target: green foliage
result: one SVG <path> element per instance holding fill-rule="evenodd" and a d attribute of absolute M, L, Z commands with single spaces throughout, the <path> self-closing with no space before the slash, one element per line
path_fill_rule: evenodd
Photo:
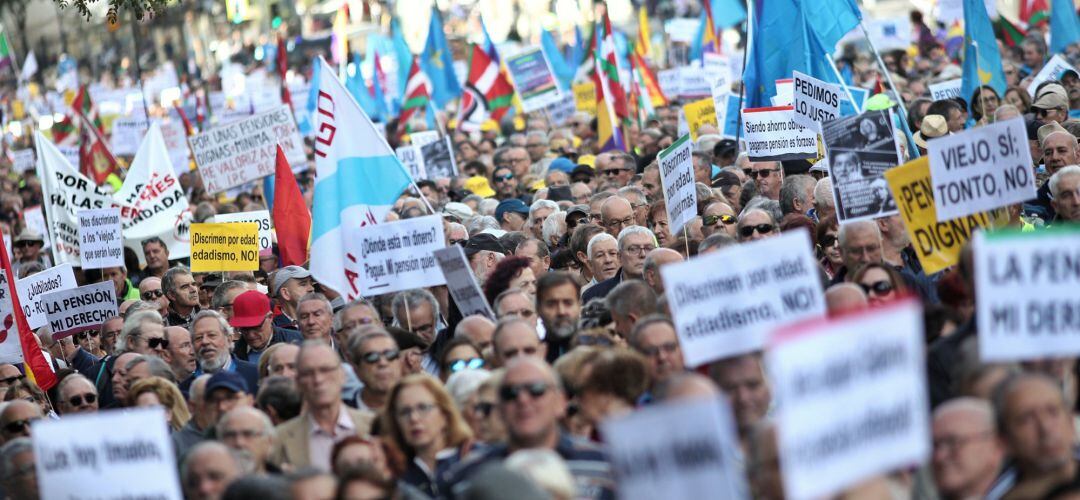
<path fill-rule="evenodd" d="M 108 2 L 107 20 L 112 23 L 116 23 L 126 12 L 132 13 L 136 19 L 143 19 L 148 13 L 152 18 L 163 12 L 171 0 L 53 0 L 62 9 L 73 7 L 84 17 L 89 21 L 92 16 L 90 9 L 91 5 L 101 1 Z"/>

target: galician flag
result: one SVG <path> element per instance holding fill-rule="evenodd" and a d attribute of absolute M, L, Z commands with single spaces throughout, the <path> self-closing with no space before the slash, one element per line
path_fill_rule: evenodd
<path fill-rule="evenodd" d="M 315 118 L 316 141 L 315 148 L 316 179 L 312 213 L 312 242 L 310 251 L 311 271 L 316 280 L 351 300 L 359 297 L 359 280 L 364 278 L 363 256 L 346 253 L 345 234 L 352 229 L 383 222 L 397 199 L 413 180 L 367 116 L 324 61 L 320 60 Z"/>

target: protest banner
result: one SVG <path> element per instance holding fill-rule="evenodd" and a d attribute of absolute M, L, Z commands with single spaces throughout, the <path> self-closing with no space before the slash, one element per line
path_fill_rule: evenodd
<path fill-rule="evenodd" d="M 344 227 L 343 239 L 347 259 L 361 263 L 363 271 L 360 275 L 347 269 L 346 273 L 351 285 L 357 288 L 359 295 L 370 296 L 391 293 L 406 289 L 427 287 L 445 284 L 445 280 L 441 272 L 435 272 L 439 267 L 433 252 L 446 246 L 441 216 L 433 215 L 380 224 L 371 224 L 364 226 L 353 224 Z"/>
<path fill-rule="evenodd" d="M 237 223 L 191 223 L 191 272 L 253 271 L 259 269 L 259 224 L 251 222 L 241 222 Z"/>
<path fill-rule="evenodd" d="M 666 287 L 665 291 L 687 365 L 693 367 L 718 359 L 761 349 L 764 345 L 767 335 L 780 325 L 825 315 L 825 306 L 817 264 L 811 248 L 809 234 L 803 230 L 785 232 L 779 236 L 727 247 L 720 251 L 698 256 L 685 262 L 661 266 L 661 274 Z"/>
<path fill-rule="evenodd" d="M 149 121 L 144 117 L 120 117 L 112 122 L 112 133 L 110 143 L 113 154 L 118 155 L 134 155 L 138 149 L 140 143 L 149 126 Z"/>
<path fill-rule="evenodd" d="M 574 95 L 575 107 L 577 111 L 586 112 L 593 116 L 596 116 L 596 97 L 595 84 L 592 82 L 585 82 L 573 85 L 572 89 Z"/>
<path fill-rule="evenodd" d="M 696 141 L 701 127 L 705 125 L 711 125 L 716 128 L 717 122 L 716 113 L 713 100 L 710 96 L 699 100 L 687 103 L 683 107 L 690 133 L 690 140 Z"/>
<path fill-rule="evenodd" d="M 960 133 L 939 138 L 928 142 L 928 153 L 938 220 L 945 221 L 1036 198 L 1036 189 L 1025 123 L 1021 116 L 1009 120 L 997 122 Z"/>
<path fill-rule="evenodd" d="M 813 130 L 797 125 L 793 119 L 793 109 L 790 105 L 780 107 L 750 108 L 742 110 L 743 135 L 747 144 L 747 152 L 751 161 L 775 161 L 816 158 L 818 154 L 817 133 Z"/>
<path fill-rule="evenodd" d="M 428 178 L 424 163 L 424 160 L 419 146 L 410 145 L 398 147 L 395 152 L 399 160 L 414 180 L 420 180 Z"/>
<path fill-rule="evenodd" d="M 42 302 L 53 339 L 57 340 L 86 330 L 96 328 L 112 317 L 118 314 L 115 287 L 111 280 L 70 289 L 63 289 L 42 295 Z"/>
<path fill-rule="evenodd" d="M 842 92 L 839 86 L 825 82 L 799 72 L 795 70 L 793 81 L 793 119 L 796 124 L 811 130 L 817 130 L 820 124 L 839 117 L 840 96 Z"/>
<path fill-rule="evenodd" d="M 897 203 L 913 248 L 926 274 L 933 274 L 958 263 L 960 251 L 977 229 L 993 227 L 998 218 L 1008 218 L 1002 209 L 989 214 L 985 212 L 942 222 L 937 220 L 928 158 L 922 157 L 913 161 L 886 171 L 884 175 L 889 184 L 893 198 Z"/>
<path fill-rule="evenodd" d="M 182 500 L 176 460 L 165 413 L 160 406 L 71 415 L 62 419 L 39 419 L 32 422 L 34 461 L 41 498 L 57 499 L 96 498 Z"/>
<path fill-rule="evenodd" d="M 685 135 L 657 154 L 662 186 L 671 234 L 677 235 L 690 220 L 697 216 L 697 195 L 692 157 L 693 144 L 689 139 L 689 135 Z"/>
<path fill-rule="evenodd" d="M 474 315 L 482 315 L 494 321 L 496 318 L 478 284 L 461 246 L 457 245 L 449 245 L 451 246 L 434 251 L 433 253 L 443 274 L 449 292 L 463 317 Z"/>
<path fill-rule="evenodd" d="M 724 398 L 716 397 L 650 405 L 631 414 L 605 420 L 600 429 L 607 447 L 608 457 L 617 480 L 618 498 L 625 500 L 688 500 L 705 498 L 746 499 L 747 490 L 742 469 L 737 465 L 741 460 L 732 411 Z"/>
<path fill-rule="evenodd" d="M 958 78 L 951 80 L 928 85 L 933 101 L 942 100 L 961 97 L 962 79 Z M 966 102 L 967 97 L 964 98 Z"/>
<path fill-rule="evenodd" d="M 883 174 L 900 163 L 900 158 L 893 133 L 891 115 L 888 109 L 868 112 L 852 117 L 846 117 L 824 123 L 822 135 L 827 147 L 829 169 L 838 220 L 842 223 L 858 220 L 882 217 L 896 213 L 896 205 Z"/>
<path fill-rule="evenodd" d="M 794 84 L 793 79 L 789 78 L 784 79 L 775 80 L 776 96 L 772 97 L 772 102 L 773 106 L 788 106 L 792 105 L 794 97 Z"/>
<path fill-rule="evenodd" d="M 551 104 L 544 110 L 553 126 L 563 127 L 570 121 L 577 110 L 575 94 L 563 92 L 558 101 Z"/>
<path fill-rule="evenodd" d="M 423 165 L 425 172 L 425 179 L 451 179 L 457 175 L 457 171 L 451 139 L 448 135 L 442 139 L 431 142 L 420 147 Z"/>
<path fill-rule="evenodd" d="M 702 65 L 706 78 L 710 85 L 711 92 L 715 97 L 717 88 L 723 89 L 727 93 L 731 93 L 731 85 L 734 79 L 730 59 L 726 56 L 710 52 L 703 54 Z"/>
<path fill-rule="evenodd" d="M 35 167 L 36 160 L 33 149 L 11 150 L 11 158 L 13 169 L 15 172 L 20 174 Z"/>
<path fill-rule="evenodd" d="M 121 216 L 119 208 L 108 208 L 104 209 L 83 210 L 78 213 L 79 222 L 78 231 L 81 256 L 81 268 L 86 269 L 97 269 L 124 266 Z"/>
<path fill-rule="evenodd" d="M 700 19 L 687 17 L 676 17 L 665 21 L 663 27 L 664 31 L 670 38 L 672 42 L 680 42 L 686 44 L 690 44 L 696 31 L 700 26 Z"/>
<path fill-rule="evenodd" d="M 1034 98 L 1039 85 L 1048 80 L 1060 80 L 1061 76 L 1067 71 L 1077 72 L 1077 69 L 1070 64 L 1059 54 L 1055 54 L 1042 68 L 1034 77 L 1027 88 L 1029 95 Z"/>
<path fill-rule="evenodd" d="M 291 164 L 305 163 L 307 159 L 303 146 L 303 142 L 288 106 L 281 106 L 276 109 L 227 124 L 189 138 L 188 142 L 199 170 L 209 193 L 218 193 L 231 187 L 238 186 L 274 173 L 276 157 L 276 149 L 280 144 Z"/>
<path fill-rule="evenodd" d="M 525 112 L 531 112 L 540 110 L 559 99 L 560 94 L 555 77 L 543 51 L 538 47 L 531 47 L 520 53 L 504 59 L 507 70 L 514 86 L 521 100 L 521 105 Z"/>
<path fill-rule="evenodd" d="M 979 231 L 974 239 L 975 288 L 980 360 L 984 362 L 1004 362 L 1075 357 L 1080 354 L 1080 302 L 1077 298 L 1080 280 L 1077 264 L 1080 260 L 1080 231 L 1071 226 L 1059 226 L 1032 232 L 1022 232 L 1019 228 L 987 233 Z"/>
<path fill-rule="evenodd" d="M 771 337 L 764 362 L 769 369 L 776 405 L 777 444 L 786 496 L 797 499 L 826 498 L 869 477 L 922 463 L 930 454 L 929 411 L 926 384 L 922 310 L 916 300 L 906 300 L 831 321 L 817 320 L 782 328 Z"/>
<path fill-rule="evenodd" d="M 671 98 L 681 97 L 681 71 L 679 67 L 657 71 L 657 82 L 663 94 Z"/>
<path fill-rule="evenodd" d="M 272 250 L 272 221 L 269 210 L 256 210 L 258 211 L 243 212 L 228 214 L 219 214 L 214 216 L 210 222 L 217 223 L 254 223 L 258 225 L 259 250 L 261 255 L 269 255 Z"/>
<path fill-rule="evenodd" d="M 65 263 L 50 268 L 42 272 L 31 275 L 25 278 L 16 280 L 16 288 L 20 303 L 30 328 L 36 329 L 47 324 L 47 313 L 43 304 L 43 296 L 50 292 L 78 287 L 71 264 Z"/>
<path fill-rule="evenodd" d="M 0 363 L 19 365 L 24 361 L 20 343 L 18 329 L 13 317 L 14 309 L 9 290 L 6 273 L 0 272 Z"/>
<path fill-rule="evenodd" d="M 702 66 L 696 63 L 679 68 L 679 98 L 686 100 L 694 99 L 695 100 L 706 96 L 710 96 L 712 91 L 712 84 L 711 79 Z"/>

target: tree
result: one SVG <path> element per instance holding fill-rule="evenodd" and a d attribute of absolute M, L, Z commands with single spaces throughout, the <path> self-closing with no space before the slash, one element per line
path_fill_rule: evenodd
<path fill-rule="evenodd" d="M 15 24 L 15 32 L 17 32 L 22 49 L 24 54 L 30 50 L 27 35 L 26 23 L 27 21 L 27 7 L 30 2 L 27 0 L 0 0 L 0 12 L 5 12 L 11 15 Z"/>
<path fill-rule="evenodd" d="M 90 5 L 103 1 L 109 4 L 107 16 L 108 22 L 115 23 L 124 11 L 131 12 L 136 19 L 142 19 L 148 13 L 153 17 L 164 11 L 171 0 L 54 0 L 63 10 L 70 6 L 75 8 L 80 14 L 88 20 L 93 16 L 89 10 Z"/>

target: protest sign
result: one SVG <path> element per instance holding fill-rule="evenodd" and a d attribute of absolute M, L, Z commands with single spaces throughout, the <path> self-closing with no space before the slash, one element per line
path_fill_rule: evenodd
<path fill-rule="evenodd" d="M 577 111 L 587 112 L 594 117 L 596 114 L 596 97 L 595 84 L 592 82 L 585 82 L 573 85 L 572 89 L 574 95 L 575 107 Z"/>
<path fill-rule="evenodd" d="M 47 313 L 43 304 L 43 296 L 50 292 L 78 287 L 71 264 L 64 263 L 16 281 L 16 288 L 21 306 L 31 329 L 36 329 L 47 324 Z"/>
<path fill-rule="evenodd" d="M 560 94 L 556 80 L 544 53 L 539 47 L 532 47 L 519 54 L 505 58 L 505 64 L 513 84 L 521 100 L 522 107 L 526 113 L 540 110 L 558 100 Z"/>
<path fill-rule="evenodd" d="M 174 172 L 177 176 L 190 171 L 190 151 L 187 141 L 187 132 L 183 123 L 179 118 L 174 118 L 164 121 L 159 120 L 161 127 L 161 132 Z"/>
<path fill-rule="evenodd" d="M 241 223 L 243 222 L 254 223 L 258 225 L 259 248 L 261 255 L 268 255 L 272 248 L 272 236 L 271 232 L 272 224 L 271 218 L 269 210 L 260 210 L 256 211 L 244 212 L 229 214 L 221 214 L 215 215 L 210 222 L 217 223 Z"/>
<path fill-rule="evenodd" d="M 395 152 L 399 160 L 414 180 L 427 179 L 427 174 L 424 164 L 424 160 L 419 147 L 412 145 L 407 146 L 402 146 L 396 149 Z"/>
<path fill-rule="evenodd" d="M 108 208 L 104 209 L 83 210 L 78 213 L 79 223 L 78 231 L 81 255 L 81 268 L 86 269 L 97 269 L 124 266 L 121 216 L 119 208 Z"/>
<path fill-rule="evenodd" d="M 23 358 L 17 325 L 13 316 L 14 308 L 10 296 L 6 273 L 0 272 L 0 363 L 5 363 L 17 365 L 23 363 Z"/>
<path fill-rule="evenodd" d="M 681 72 L 680 68 L 670 68 L 672 69 L 661 70 L 657 72 L 657 81 L 662 93 L 666 96 L 673 98 L 681 96 Z"/>
<path fill-rule="evenodd" d="M 448 136 L 440 140 L 435 141 L 420 147 L 424 170 L 425 170 L 425 179 L 451 179 L 457 175 L 457 170 L 453 150 L 451 143 L 451 138 Z"/>
<path fill-rule="evenodd" d="M 684 135 L 669 147 L 659 152 L 657 158 L 661 177 L 661 181 L 671 233 L 677 235 L 689 221 L 697 215 L 697 196 L 692 158 L 693 145 L 688 136 Z"/>
<path fill-rule="evenodd" d="M 281 146 L 291 164 L 305 163 L 307 159 L 302 140 L 288 106 L 281 106 L 274 110 L 217 127 L 188 139 L 196 163 L 209 193 L 216 193 L 273 174 L 275 169 L 277 146 Z"/>
<path fill-rule="evenodd" d="M 822 135 L 827 147 L 829 168 L 837 216 L 841 223 L 857 220 L 875 218 L 896 213 L 896 205 L 883 175 L 885 171 L 898 165 L 900 161 L 892 129 L 890 112 L 885 110 L 867 112 L 853 117 L 846 117 L 824 123 Z"/>
<path fill-rule="evenodd" d="M 420 131 L 409 134 L 409 139 L 411 144 L 418 147 L 421 147 L 439 140 L 440 136 L 438 131 L 434 130 L 427 130 L 425 131 Z"/>
<path fill-rule="evenodd" d="M 345 270 L 351 285 L 358 286 L 359 295 L 370 296 L 385 294 L 407 289 L 427 287 L 446 284 L 442 273 L 436 272 L 438 265 L 433 252 L 446 246 L 441 216 L 433 215 L 380 224 L 371 224 L 361 227 L 355 224 L 345 226 L 343 237 L 347 259 L 361 263 L 363 270 L 361 275 Z"/>
<path fill-rule="evenodd" d="M 751 161 L 775 161 L 816 158 L 818 154 L 817 133 L 813 130 L 797 125 L 793 119 L 793 108 L 789 106 L 776 107 L 754 108 L 744 109 L 742 113 L 743 125 L 743 136 L 747 143 L 747 152 Z"/>
<path fill-rule="evenodd" d="M 739 444 L 735 431 L 735 424 L 730 407 L 723 398 L 717 397 L 650 405 L 626 416 L 608 419 L 602 423 L 601 433 L 607 446 L 608 458 L 617 479 L 619 498 L 625 500 L 687 500 L 704 498 L 745 499 L 747 491 L 740 462 Z"/>
<path fill-rule="evenodd" d="M 719 88 L 729 93 L 734 79 L 730 59 L 726 56 L 714 53 L 703 53 L 702 68 L 711 88 L 712 94 L 716 96 L 716 89 Z"/>
<path fill-rule="evenodd" d="M 984 362 L 1003 362 L 1074 357 L 1080 354 L 1080 303 L 1076 300 L 1080 282 L 1077 264 L 1080 260 L 1080 234 L 1075 227 L 1062 226 L 1033 232 L 1023 232 L 1018 228 L 989 233 L 979 232 L 974 237 L 974 256 L 976 305 L 980 358 Z"/>
<path fill-rule="evenodd" d="M 716 114 L 713 99 L 709 97 L 685 104 L 683 107 L 690 133 L 690 140 L 696 141 L 701 127 L 705 125 L 711 125 L 716 128 Z"/>
<path fill-rule="evenodd" d="M 11 150 L 11 155 L 12 165 L 15 172 L 20 174 L 35 167 L 36 160 L 33 149 Z"/>
<path fill-rule="evenodd" d="M 926 274 L 933 274 L 958 263 L 960 251 L 977 229 L 992 227 L 995 222 L 995 215 L 1006 215 L 985 212 L 942 222 L 937 221 L 928 158 L 921 158 L 884 172 L 894 199 L 897 203 L 912 245 Z"/>
<path fill-rule="evenodd" d="M 149 121 L 144 117 L 120 117 L 112 122 L 112 132 L 110 144 L 113 154 L 118 155 L 134 155 L 138 149 L 140 143 L 149 126 Z"/>
<path fill-rule="evenodd" d="M 825 306 L 818 270 L 807 231 L 800 230 L 783 233 L 779 236 L 727 247 L 720 251 L 698 256 L 688 261 L 661 267 L 661 275 L 667 285 L 665 291 L 687 365 L 696 366 L 718 359 L 761 349 L 768 334 L 780 325 L 825 315 Z"/>
<path fill-rule="evenodd" d="M 247 222 L 239 223 L 191 223 L 191 272 L 253 271 L 259 269 L 259 224 Z"/>
<path fill-rule="evenodd" d="M 785 79 L 775 80 L 776 96 L 772 97 L 772 102 L 773 106 L 789 106 L 793 103 L 794 95 L 794 84 L 793 79 L 789 78 Z"/>
<path fill-rule="evenodd" d="M 1059 54 L 1055 54 L 1042 68 L 1035 76 L 1027 88 L 1029 94 L 1033 99 L 1039 85 L 1048 80 L 1059 80 L 1064 72 L 1069 71 L 1077 72 L 1076 68 L 1070 64 Z"/>
<path fill-rule="evenodd" d="M 178 477 L 178 470 L 164 410 L 160 407 L 104 411 L 68 416 L 61 420 L 43 418 L 32 423 L 34 461 L 41 498 L 57 499 L 96 498 L 150 498 L 164 500 L 179 500 L 183 498 Z"/>
<path fill-rule="evenodd" d="M 572 119 L 573 115 L 577 110 L 575 94 L 563 92 L 558 101 L 556 101 L 544 109 L 553 126 L 564 126 Z"/>
<path fill-rule="evenodd" d="M 832 321 L 818 320 L 783 328 L 771 337 L 765 356 L 775 394 L 777 442 L 785 492 L 790 499 L 826 498 L 869 477 L 921 463 L 930 453 L 929 411 L 926 390 L 922 310 L 915 300 L 906 300 Z"/>
<path fill-rule="evenodd" d="M 42 236 L 44 242 L 43 249 L 52 249 L 50 233 L 41 205 L 36 205 L 24 209 L 22 213 L 26 227 L 32 231 Z"/>
<path fill-rule="evenodd" d="M 114 284 L 110 279 L 102 282 L 71 289 L 65 289 L 44 294 L 42 300 L 53 339 L 58 339 L 90 329 L 96 328 L 118 313 Z"/>
<path fill-rule="evenodd" d="M 495 321 L 495 316 L 479 286 L 461 246 L 457 245 L 451 245 L 433 252 L 445 279 L 447 287 L 462 316 L 481 315 Z"/>
<path fill-rule="evenodd" d="M 663 27 L 665 32 L 670 38 L 672 42 L 679 42 L 687 44 L 691 43 L 695 33 L 700 28 L 700 19 L 696 18 L 681 17 L 665 20 Z"/>
<path fill-rule="evenodd" d="M 697 63 L 679 68 L 679 77 L 680 75 L 679 88 L 680 91 L 678 95 L 681 99 L 699 99 L 706 96 L 710 96 L 712 91 L 712 84 L 711 80 L 704 70 L 705 69 Z"/>
<path fill-rule="evenodd" d="M 939 138 L 928 142 L 928 153 L 938 220 L 945 221 L 1036 198 L 1036 187 L 1024 118 L 1017 117 L 1006 121 L 997 122 L 960 133 Z"/>
<path fill-rule="evenodd" d="M 78 169 L 80 165 L 80 159 L 79 148 L 76 146 L 65 146 L 61 145 L 59 146 L 55 146 L 59 152 L 69 163 L 69 164 Z"/>
<path fill-rule="evenodd" d="M 718 97 L 714 94 L 714 109 L 716 113 L 716 124 L 723 124 L 720 131 L 722 136 L 729 139 L 736 139 L 738 134 L 740 115 L 739 111 L 740 101 L 740 97 L 732 94 L 728 94 Z"/>
<path fill-rule="evenodd" d="M 960 97 L 962 85 L 962 79 L 959 78 L 951 80 L 928 85 L 933 101 L 942 100 Z"/>
<path fill-rule="evenodd" d="M 796 124 L 817 131 L 819 124 L 839 117 L 839 110 L 841 89 L 836 85 L 825 82 L 799 72 L 795 70 L 793 81 L 793 119 Z"/>

